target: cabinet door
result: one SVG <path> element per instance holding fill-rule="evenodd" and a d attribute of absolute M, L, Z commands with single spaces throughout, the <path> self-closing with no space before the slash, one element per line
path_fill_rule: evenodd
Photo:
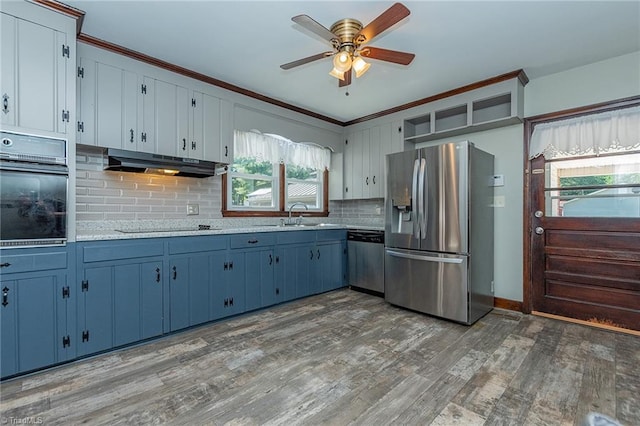
<path fill-rule="evenodd" d="M 369 130 L 368 157 L 368 173 L 366 182 L 368 185 L 368 198 L 379 198 L 383 197 L 382 174 L 381 160 L 383 157 L 382 137 L 381 126 L 375 126 Z"/>
<path fill-rule="evenodd" d="M 296 252 L 296 296 L 297 298 L 309 296 L 312 291 L 312 286 L 310 281 L 311 275 L 311 263 L 314 257 L 313 246 L 308 245 L 306 246 L 300 246 Z"/>
<path fill-rule="evenodd" d="M 229 265 L 227 285 L 227 292 L 229 299 L 228 311 L 230 315 L 233 315 L 245 312 L 246 308 L 245 273 L 246 264 L 244 259 L 244 255 L 240 253 L 231 253 L 229 259 Z"/>
<path fill-rule="evenodd" d="M 323 269 L 323 263 L 326 263 L 327 254 L 326 254 L 323 246 L 315 246 L 310 249 L 310 257 L 311 261 L 309 267 L 310 268 L 309 275 L 309 295 L 318 294 L 322 292 L 323 288 L 323 280 L 330 271 L 326 269 Z"/>
<path fill-rule="evenodd" d="M 141 274 L 140 284 L 141 300 L 141 304 L 139 308 L 141 328 L 140 337 L 143 339 L 161 335 L 163 332 L 163 296 L 162 265 L 162 261 L 153 261 L 140 264 Z"/>
<path fill-rule="evenodd" d="M 248 311 L 271 305 L 275 303 L 276 297 L 274 283 L 274 270 L 275 258 L 273 249 L 249 251 L 245 253 L 245 274 L 246 310 Z"/>
<path fill-rule="evenodd" d="M 18 349 L 17 308 L 17 282 L 14 280 L 2 280 L 0 283 L 0 297 L 2 301 L 0 305 L 0 327 L 1 337 L 0 352 L 0 377 L 4 377 L 18 373 Z"/>
<path fill-rule="evenodd" d="M 322 276 L 322 291 L 328 291 L 343 287 L 345 282 L 344 254 L 343 243 L 338 242 L 328 244 L 319 246 L 321 254 L 321 270 L 325 272 Z"/>
<path fill-rule="evenodd" d="M 352 188 L 354 172 L 354 163 L 355 157 L 354 146 L 355 140 L 354 133 L 350 133 L 347 137 L 345 141 L 343 159 L 343 183 L 344 187 L 343 194 L 344 199 L 353 199 L 353 188 Z"/>
<path fill-rule="evenodd" d="M 78 328 L 76 338 L 79 356 L 101 351 L 113 347 L 113 289 L 112 285 L 114 272 L 112 267 L 105 266 L 101 267 L 88 268 L 84 270 L 84 277 L 79 284 L 78 290 Z"/>
<path fill-rule="evenodd" d="M 364 131 L 358 131 L 353 133 L 350 143 L 352 152 L 352 159 L 351 163 L 352 171 L 352 178 L 350 199 L 359 199 L 363 198 L 365 184 L 366 174 L 364 167 L 365 162 L 368 162 L 368 148 L 366 151 L 363 143 L 364 137 Z M 368 132 L 367 134 L 367 145 L 368 143 Z M 364 160 L 365 153 L 367 160 Z"/>
<path fill-rule="evenodd" d="M 177 154 L 178 138 L 178 125 L 177 121 L 178 115 L 178 86 L 158 80 L 155 80 L 155 115 L 156 125 L 155 129 L 156 147 L 156 153 L 164 155 L 174 156 Z M 184 99 L 185 105 L 186 108 L 186 99 Z M 184 142 L 181 139 L 180 143 Z"/>
<path fill-rule="evenodd" d="M 202 122 L 200 125 L 202 134 L 201 139 L 197 142 L 195 154 L 200 158 L 205 160 L 218 162 L 222 161 L 220 156 L 221 152 L 220 143 L 220 99 L 203 93 L 201 106 L 202 108 Z"/>
<path fill-rule="evenodd" d="M 233 107 L 231 102 L 227 100 L 221 99 L 220 102 L 220 140 L 219 144 L 220 148 L 218 159 L 221 163 L 229 164 L 233 163 L 234 154 L 233 151 L 233 145 L 234 137 L 233 133 L 234 129 L 233 122 Z"/>
<path fill-rule="evenodd" d="M 189 276 L 188 272 L 190 259 L 186 258 L 171 259 L 169 270 L 170 308 L 170 328 L 172 332 L 189 326 Z"/>
<path fill-rule="evenodd" d="M 68 119 L 63 118 L 63 112 L 68 112 L 66 94 L 67 56 L 63 52 L 63 47 L 67 47 L 66 34 L 30 21 L 14 18 L 3 14 L 2 25 L 2 94 L 7 96 L 7 113 L 2 114 L 2 124 L 31 130 L 66 133 Z"/>
<path fill-rule="evenodd" d="M 209 271 L 209 262 L 210 256 L 207 252 L 202 254 L 192 255 L 189 258 L 189 264 L 187 272 L 188 278 L 189 302 L 189 324 L 192 325 L 200 324 L 208 321 L 210 316 L 209 295 L 210 278 Z"/>
<path fill-rule="evenodd" d="M 297 272 L 297 256 L 298 246 L 284 246 L 276 247 L 275 256 L 274 287 L 275 295 L 271 294 L 265 298 L 266 303 L 273 302 L 272 304 L 278 303 L 295 299 L 297 296 L 296 286 Z"/>
<path fill-rule="evenodd" d="M 62 288 L 66 285 L 67 276 L 63 270 L 44 275 L 25 274 L 24 278 L 17 278 L 0 282 L 0 296 L 2 300 L 0 304 L 1 335 L 1 377 L 48 366 L 65 359 L 57 357 L 63 345 L 62 339 L 66 336 L 66 329 L 61 329 L 58 316 L 64 316 L 67 312 L 58 312 L 64 309 Z"/>

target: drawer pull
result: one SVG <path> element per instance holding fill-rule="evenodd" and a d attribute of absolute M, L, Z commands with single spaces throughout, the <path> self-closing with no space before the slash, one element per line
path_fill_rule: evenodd
<path fill-rule="evenodd" d="M 8 288 L 5 286 L 2 290 L 2 306 L 7 306 L 8 304 L 8 296 L 9 288 Z"/>
<path fill-rule="evenodd" d="M 248 240 L 248 243 L 251 244 L 255 244 L 259 242 L 257 239 L 253 239 L 255 240 Z"/>
<path fill-rule="evenodd" d="M 12 264 L 10 263 L 7 262 L 0 264 L 0 267 L 8 267 Z"/>

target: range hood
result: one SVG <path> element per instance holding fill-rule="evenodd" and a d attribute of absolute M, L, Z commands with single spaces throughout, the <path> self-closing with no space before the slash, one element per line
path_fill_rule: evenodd
<path fill-rule="evenodd" d="M 140 173 L 147 173 L 202 178 L 213 176 L 223 173 L 226 169 L 225 165 L 203 160 L 176 157 L 170 156 L 109 148 L 105 150 L 108 161 L 104 168 L 106 170 L 120 171 Z"/>

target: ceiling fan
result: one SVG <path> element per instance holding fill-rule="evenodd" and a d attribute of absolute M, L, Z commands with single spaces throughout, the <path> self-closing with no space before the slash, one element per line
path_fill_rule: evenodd
<path fill-rule="evenodd" d="M 343 19 L 336 22 L 328 29 L 307 15 L 296 15 L 291 20 L 326 40 L 332 45 L 333 50 L 314 55 L 281 65 L 282 69 L 286 70 L 321 59 L 333 56 L 333 69 L 329 74 L 339 80 L 339 88 L 351 84 L 352 70 L 358 78 L 365 73 L 371 65 L 362 58 L 375 59 L 405 65 L 410 64 L 416 55 L 409 53 L 373 47 L 366 45 L 375 37 L 408 16 L 410 13 L 409 9 L 400 3 L 396 3 L 364 27 L 360 21 L 350 18 Z"/>

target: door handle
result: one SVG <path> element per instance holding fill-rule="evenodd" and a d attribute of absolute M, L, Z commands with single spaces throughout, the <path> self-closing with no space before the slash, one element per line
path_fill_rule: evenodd
<path fill-rule="evenodd" d="M 420 230 L 418 221 L 421 214 L 421 207 L 418 201 L 418 180 L 419 164 L 419 159 L 414 160 L 414 165 L 412 179 L 412 201 L 411 199 L 412 207 L 411 213 L 413 224 L 413 234 L 415 238 L 420 238 Z"/>
<path fill-rule="evenodd" d="M 536 218 L 540 218 L 544 216 L 544 213 L 540 210 L 536 210 L 538 211 L 535 211 L 534 215 Z"/>
<path fill-rule="evenodd" d="M 538 235 L 542 235 L 544 232 L 544 228 L 539 226 L 535 228 L 534 232 Z"/>

